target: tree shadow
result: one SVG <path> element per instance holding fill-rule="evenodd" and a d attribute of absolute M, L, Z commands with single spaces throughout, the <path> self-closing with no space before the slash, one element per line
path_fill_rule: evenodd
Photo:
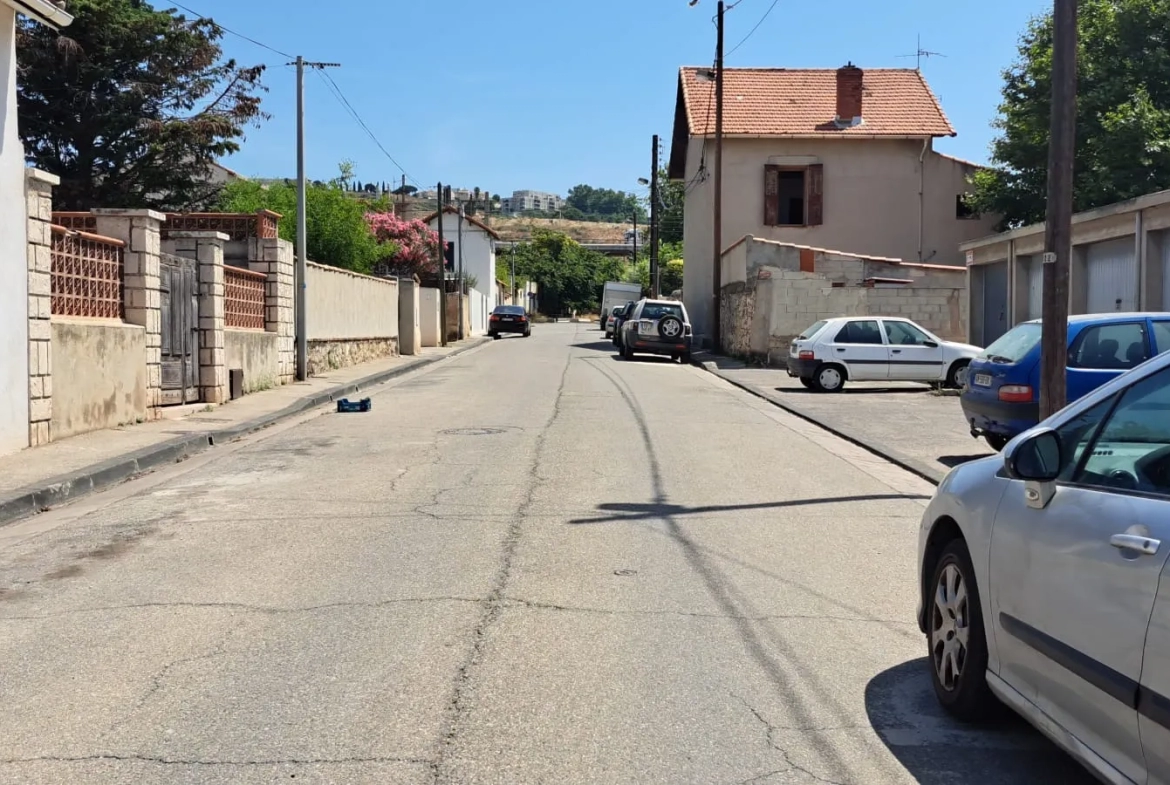
<path fill-rule="evenodd" d="M 939 456 L 936 460 L 949 468 L 953 468 L 960 465 L 985 458 L 990 457 L 993 453 L 982 453 L 984 454 L 959 456 Z"/>
<path fill-rule="evenodd" d="M 977 785 L 994 781 L 998 785 L 1035 785 L 1045 783 L 1065 785 L 1088 785 L 1097 782 L 1086 770 L 1018 716 L 1006 709 L 993 721 L 985 725 L 965 725 L 953 719 L 942 710 L 933 693 L 928 659 L 924 657 L 900 664 L 877 675 L 868 683 L 865 692 L 865 704 L 869 722 L 892 754 L 919 783 Z"/>
<path fill-rule="evenodd" d="M 847 385 L 843 390 L 834 394 L 847 396 L 854 395 L 898 394 L 919 395 L 930 392 L 929 387 L 917 388 L 895 387 L 860 387 Z M 822 396 L 826 395 L 803 387 L 787 387 L 783 386 L 774 388 L 778 392 L 796 395 L 818 395 Z"/>
<path fill-rule="evenodd" d="M 732 505 L 715 505 L 689 506 L 665 503 L 609 503 L 598 505 L 596 509 L 601 512 L 620 513 L 610 516 L 585 519 L 573 519 L 568 522 L 573 525 L 615 522 L 629 522 L 725 512 L 784 508 L 815 505 L 869 501 L 900 500 L 918 500 L 930 498 L 922 495 L 891 493 L 780 501 Z"/>

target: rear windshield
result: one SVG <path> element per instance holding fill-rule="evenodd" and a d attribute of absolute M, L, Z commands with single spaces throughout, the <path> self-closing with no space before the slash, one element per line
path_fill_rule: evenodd
<path fill-rule="evenodd" d="M 1041 325 L 1037 323 L 1025 323 L 1016 326 L 994 342 L 979 355 L 979 359 L 989 360 L 1001 363 L 1017 363 L 1030 353 L 1038 344 L 1041 339 Z"/>
<path fill-rule="evenodd" d="M 682 306 L 675 304 L 667 304 L 647 303 L 643 308 L 641 318 L 648 320 L 657 320 L 669 315 L 675 316 L 681 320 L 683 316 Z"/>
<path fill-rule="evenodd" d="M 521 306 L 499 306 L 492 312 L 496 314 L 513 315 L 525 315 L 525 309 Z"/>
<path fill-rule="evenodd" d="M 826 325 L 828 321 L 822 320 L 815 323 L 804 331 L 798 337 L 799 340 L 809 340 L 815 337 Z"/>

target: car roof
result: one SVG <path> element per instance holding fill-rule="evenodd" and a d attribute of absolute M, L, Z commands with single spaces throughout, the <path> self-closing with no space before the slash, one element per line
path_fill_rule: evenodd
<path fill-rule="evenodd" d="M 1165 318 L 1170 319 L 1170 312 L 1112 312 L 1108 313 L 1069 315 L 1069 325 L 1082 325 L 1106 323 L 1151 317 L 1152 318 Z M 1040 324 L 1043 320 L 1038 318 L 1023 323 L 1029 324 Z"/>
<path fill-rule="evenodd" d="M 641 302 L 646 304 L 663 305 L 677 305 L 682 306 L 682 302 L 677 300 L 658 299 L 644 298 Z"/>

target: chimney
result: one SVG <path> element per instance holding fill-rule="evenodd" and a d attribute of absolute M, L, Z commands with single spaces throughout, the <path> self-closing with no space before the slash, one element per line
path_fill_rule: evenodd
<path fill-rule="evenodd" d="M 862 123 L 863 97 L 863 70 L 849 62 L 837 71 L 836 78 L 837 87 L 836 104 L 836 124 L 841 127 L 852 127 Z"/>

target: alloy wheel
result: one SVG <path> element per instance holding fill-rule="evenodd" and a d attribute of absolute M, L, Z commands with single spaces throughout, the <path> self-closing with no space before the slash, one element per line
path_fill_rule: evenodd
<path fill-rule="evenodd" d="M 966 581 L 960 569 L 954 564 L 948 564 L 940 573 L 933 600 L 930 639 L 932 657 L 939 684 L 948 691 L 953 691 L 959 686 L 967 659 L 970 630 L 970 619 Z"/>

